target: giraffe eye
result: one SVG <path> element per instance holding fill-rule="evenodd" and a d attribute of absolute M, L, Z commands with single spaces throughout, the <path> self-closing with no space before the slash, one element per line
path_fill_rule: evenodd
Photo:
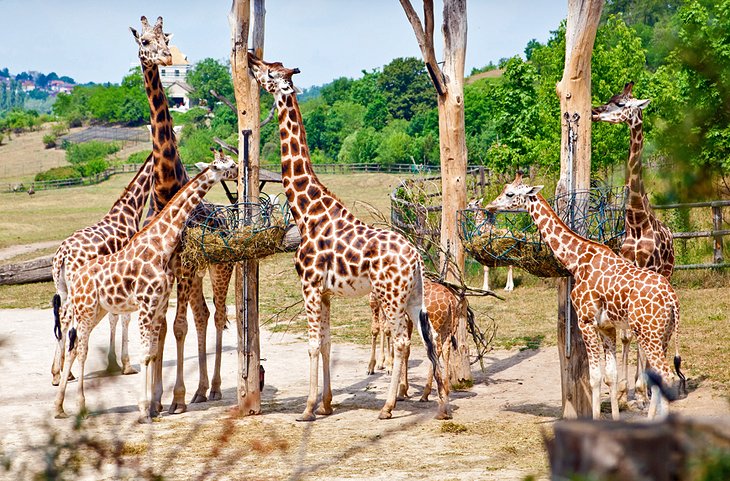
<path fill-rule="evenodd" d="M 506 197 L 510 198 L 514 197 L 515 194 L 511 192 L 505 193 Z"/>
<path fill-rule="evenodd" d="M 150 42 L 149 40 L 143 39 L 141 42 L 143 46 L 148 46 Z"/>

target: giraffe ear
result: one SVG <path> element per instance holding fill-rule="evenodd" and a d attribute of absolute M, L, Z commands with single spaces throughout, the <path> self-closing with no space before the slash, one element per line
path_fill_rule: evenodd
<path fill-rule="evenodd" d="M 129 27 L 130 30 L 133 36 L 137 42 L 138 44 L 139 42 L 139 34 L 136 29 L 132 28 L 134 27 Z"/>
<path fill-rule="evenodd" d="M 209 167 L 210 164 L 203 162 L 199 162 L 194 165 L 201 171 L 202 171 Z"/>
<path fill-rule="evenodd" d="M 650 99 L 633 99 L 628 102 L 627 101 L 627 106 L 637 107 L 643 110 L 650 103 Z"/>
<path fill-rule="evenodd" d="M 531 196 L 537 195 L 543 188 L 545 186 L 541 185 L 536 185 L 538 186 L 532 186 L 526 195 Z"/>
<path fill-rule="evenodd" d="M 170 33 L 165 33 L 164 35 L 166 43 L 169 43 L 171 39 L 172 39 L 174 34 Z"/>

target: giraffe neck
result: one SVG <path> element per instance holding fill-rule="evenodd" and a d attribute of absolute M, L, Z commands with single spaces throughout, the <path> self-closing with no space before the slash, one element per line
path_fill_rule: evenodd
<path fill-rule="evenodd" d="M 567 270 L 574 274 L 578 266 L 578 257 L 581 246 L 590 241 L 573 232 L 560 218 L 541 195 L 538 194 L 535 196 L 528 197 L 527 210 L 538 228 L 542 238 L 548 245 L 558 260 L 565 266 Z"/>
<path fill-rule="evenodd" d="M 635 207 L 643 205 L 643 199 L 645 194 L 642 177 L 642 164 L 641 159 L 644 139 L 643 134 L 643 116 L 641 110 L 638 110 L 630 119 L 628 123 L 630 130 L 630 148 L 626 171 L 627 183 L 629 190 L 629 204 Z"/>
<path fill-rule="evenodd" d="M 149 156 L 144 163 L 135 176 L 130 182 L 110 210 L 107 216 L 117 218 L 120 223 L 126 220 L 126 223 L 131 223 L 138 227 L 147 198 L 152 188 L 152 176 L 154 164 L 152 156 Z"/>
<path fill-rule="evenodd" d="M 276 96 L 281 145 L 281 155 L 282 183 L 295 221 L 302 235 L 307 231 L 307 217 L 316 201 L 321 200 L 325 209 L 337 209 L 340 215 L 347 215 L 347 209 L 329 191 L 320 181 L 314 172 L 308 150 L 304 126 L 297 99 L 295 94 L 280 94 Z"/>
<path fill-rule="evenodd" d="M 195 177 L 168 202 L 162 210 L 140 233 L 138 241 L 140 245 L 150 246 L 165 256 L 170 257 L 177 247 L 182 230 L 189 216 L 205 195 L 218 180 L 210 170 L 206 169 Z M 160 239 L 156 242 L 151 242 L 151 238 Z"/>
<path fill-rule="evenodd" d="M 169 111 L 167 99 L 162 85 L 157 64 L 147 65 L 143 61 L 142 65 L 145 82 L 145 88 L 150 109 L 151 131 L 153 140 L 154 172 L 154 188 L 150 206 L 150 215 L 160 212 L 163 208 L 189 179 L 180 159 L 173 130 L 172 120 Z"/>

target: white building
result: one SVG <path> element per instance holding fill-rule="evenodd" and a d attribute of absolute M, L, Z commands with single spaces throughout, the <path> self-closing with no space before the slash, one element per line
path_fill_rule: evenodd
<path fill-rule="evenodd" d="M 186 56 L 175 46 L 169 46 L 172 57 L 172 66 L 160 66 L 160 78 L 163 86 L 167 91 L 168 101 L 169 105 L 172 110 L 185 111 L 192 107 L 189 95 L 194 90 L 186 81 L 187 74 L 192 67 Z"/>

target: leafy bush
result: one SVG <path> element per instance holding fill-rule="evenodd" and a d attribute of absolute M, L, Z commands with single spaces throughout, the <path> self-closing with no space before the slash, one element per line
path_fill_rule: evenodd
<path fill-rule="evenodd" d="M 76 168 L 69 166 L 64 166 L 62 167 L 56 167 L 43 172 L 40 172 L 36 175 L 34 180 L 39 182 L 44 181 L 65 180 L 70 179 L 78 179 L 82 177 L 81 173 Z"/>
<path fill-rule="evenodd" d="M 55 147 L 57 143 L 57 135 L 51 133 L 49 134 L 44 135 L 42 141 L 46 148 L 49 149 Z"/>
<path fill-rule="evenodd" d="M 108 163 L 105 159 L 101 158 L 97 158 L 84 163 L 77 166 L 77 168 L 81 173 L 82 177 L 89 177 L 103 172 L 109 167 Z"/>
<path fill-rule="evenodd" d="M 58 137 L 64 135 L 68 132 L 68 128 L 66 124 L 61 122 L 57 123 L 55 123 L 51 128 L 51 132 L 52 134 L 57 136 Z"/>
<path fill-rule="evenodd" d="M 108 155 L 112 154 L 119 151 L 121 147 L 118 143 L 95 141 L 68 145 L 66 152 L 66 158 L 68 162 L 74 165 L 79 165 L 95 159 L 103 159 Z"/>
<path fill-rule="evenodd" d="M 148 150 L 131 153 L 127 159 L 127 163 L 132 164 L 140 164 L 145 162 L 147 158 L 152 152 Z"/>
<path fill-rule="evenodd" d="M 199 162 L 208 162 L 212 161 L 213 155 L 210 149 L 216 146 L 213 140 L 214 133 L 209 129 L 196 129 L 188 125 L 183 130 L 181 137 L 179 152 L 181 160 L 186 164 L 193 164 Z"/>

